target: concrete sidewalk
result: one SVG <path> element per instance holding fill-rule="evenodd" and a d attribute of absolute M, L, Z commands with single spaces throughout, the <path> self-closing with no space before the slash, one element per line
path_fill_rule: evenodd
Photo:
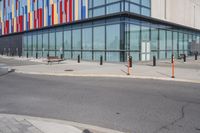
<path fill-rule="evenodd" d="M 0 133 L 123 133 L 121 132 L 115 131 L 110 129 L 106 129 L 89 125 L 82 124 L 78 123 L 65 121 L 50 119 L 35 117 L 25 116 L 5 114 L 0 114 Z"/>
<path fill-rule="evenodd" d="M 133 67 L 131 70 L 131 74 L 129 77 L 127 74 L 128 69 L 126 63 L 106 63 L 102 66 L 99 65 L 99 62 L 90 62 L 82 61 L 78 65 L 77 61 L 69 60 L 63 62 L 59 64 L 55 63 L 54 62 L 51 66 L 47 64 L 45 59 L 36 60 L 34 59 L 27 59 L 33 62 L 40 62 L 40 64 L 29 65 L 23 66 L 12 66 L 11 68 L 16 70 L 14 71 L 18 73 L 31 74 L 47 75 L 62 76 L 80 76 L 101 77 L 111 77 L 132 78 L 153 79 L 165 80 L 180 81 L 187 82 L 200 83 L 200 61 L 194 61 L 193 58 L 189 58 L 185 64 L 184 62 L 180 60 L 176 60 L 175 67 L 175 79 L 172 79 L 171 76 L 172 70 L 170 60 L 159 61 L 158 60 L 156 68 L 152 66 L 152 62 L 143 62 L 133 63 Z M 22 60 L 28 60 L 23 58 L 22 58 Z"/>

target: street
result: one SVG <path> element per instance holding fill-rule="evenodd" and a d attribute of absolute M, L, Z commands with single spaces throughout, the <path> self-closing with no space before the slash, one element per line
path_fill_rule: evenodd
<path fill-rule="evenodd" d="M 179 82 L 134 79 L 112 78 L 97 78 L 75 77 L 64 77 L 27 75 L 12 73 L 0 76 L 0 113 L 25 115 L 59 119 L 93 125 L 113 129 L 120 131 L 134 133 L 200 133 L 200 84 L 196 84 Z"/>

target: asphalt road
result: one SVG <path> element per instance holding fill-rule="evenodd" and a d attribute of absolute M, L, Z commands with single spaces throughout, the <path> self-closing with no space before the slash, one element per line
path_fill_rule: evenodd
<path fill-rule="evenodd" d="M 24 75 L 12 73 L 8 74 L 9 75 L 0 76 L 0 113 L 8 113 L 60 119 L 94 125 L 126 132 L 137 133 L 200 133 L 200 84 L 194 84 L 178 82 L 172 82 L 164 81 L 131 79 L 109 78 L 61 77 Z"/>

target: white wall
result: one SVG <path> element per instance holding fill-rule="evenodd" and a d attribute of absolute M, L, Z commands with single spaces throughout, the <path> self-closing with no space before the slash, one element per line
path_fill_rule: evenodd
<path fill-rule="evenodd" d="M 152 12 L 152 17 L 167 21 L 180 24 L 183 25 L 195 28 L 200 29 L 200 0 L 152 0 L 152 9 L 151 14 Z"/>

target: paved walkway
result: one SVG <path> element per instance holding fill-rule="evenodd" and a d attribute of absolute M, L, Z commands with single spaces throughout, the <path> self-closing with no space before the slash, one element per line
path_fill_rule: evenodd
<path fill-rule="evenodd" d="M 182 60 L 176 60 L 175 67 L 175 79 L 172 79 L 171 76 L 172 71 L 171 66 L 170 60 L 159 61 L 158 60 L 156 68 L 152 66 L 152 62 L 143 62 L 133 63 L 133 67 L 131 70 L 131 74 L 129 77 L 127 74 L 128 69 L 126 63 L 106 63 L 102 66 L 99 65 L 99 62 L 90 62 L 82 61 L 78 65 L 77 61 L 69 60 L 63 62 L 59 64 L 55 63 L 54 62 L 51 66 L 47 64 L 45 59 L 36 60 L 34 59 L 28 59 L 29 61 L 31 60 L 31 62 L 37 62 L 33 65 L 24 65 L 20 66 L 20 65 L 11 67 L 11 68 L 16 70 L 14 71 L 18 73 L 31 74 L 51 75 L 62 76 L 82 76 L 103 77 L 113 77 L 134 78 L 145 78 L 150 79 L 171 80 L 189 82 L 200 83 L 200 60 L 196 61 L 192 58 L 189 58 L 185 64 Z M 17 60 L 24 60 L 28 61 L 24 58 L 20 58 L 22 59 L 17 58 Z"/>
<path fill-rule="evenodd" d="M 20 116 L 4 115 L 0 115 L 0 133 L 54 133 L 84 133 L 79 129 L 71 126 L 54 123 L 50 122 L 46 122 L 43 120 L 37 120 L 33 118 L 27 118 Z"/>
<path fill-rule="evenodd" d="M 93 126 L 89 125 L 79 124 L 79 123 L 63 121 L 51 119 L 40 118 L 25 116 L 16 115 L 0 114 L 0 133 L 122 133 L 117 131 L 116 131 Z"/>

